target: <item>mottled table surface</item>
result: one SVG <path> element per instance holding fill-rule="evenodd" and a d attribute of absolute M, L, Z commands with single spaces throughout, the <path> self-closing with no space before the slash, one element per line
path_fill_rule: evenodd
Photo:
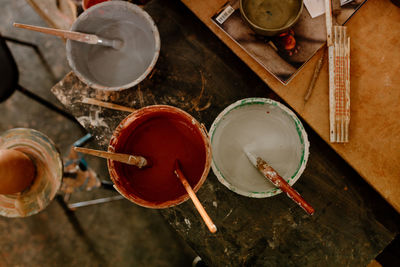
<path fill-rule="evenodd" d="M 192 203 L 188 201 L 176 207 L 160 211 L 164 218 L 209 265 L 216 266 L 239 265 L 264 265 L 268 266 L 303 265 L 366 265 L 383 250 L 399 230 L 399 215 L 350 167 L 325 143 L 306 125 L 311 145 L 311 153 L 306 170 L 294 187 L 316 208 L 315 215 L 309 216 L 283 194 L 264 199 L 252 199 L 235 194 L 220 184 L 212 171 L 198 193 L 199 198 L 219 229 L 215 235 L 210 234 L 198 215 Z M 153 0 L 145 8 L 157 23 L 161 37 L 161 50 L 160 57 L 153 72 L 138 86 L 121 92 L 110 92 L 98 91 L 87 87 L 72 72 L 52 88 L 52 92 L 89 132 L 96 137 L 98 148 L 106 149 L 113 130 L 127 113 L 79 103 L 84 96 L 136 108 L 156 104 L 168 104 L 184 109 L 209 128 L 215 117 L 227 106 L 237 100 L 248 97 L 268 97 L 282 102 L 262 81 L 210 32 L 180 2 Z"/>
<path fill-rule="evenodd" d="M 398 103 L 400 96 L 400 78 L 398 74 L 400 53 L 400 27 L 396 27 L 400 19 L 400 8 L 392 3 L 400 1 L 378 0 L 368 0 L 362 6 L 346 24 L 348 35 L 351 39 L 350 43 L 350 73 L 350 102 L 351 116 L 349 130 L 349 142 L 345 144 L 335 143 L 329 143 L 331 147 L 347 162 L 400 213 L 400 140 L 399 136 L 400 132 L 400 109 Z M 181 0 L 185 5 L 217 36 L 276 93 L 290 105 L 325 141 L 329 142 L 329 92 L 328 59 L 323 65 L 312 94 L 306 106 L 303 99 L 314 71 L 317 60 L 321 57 L 323 50 L 318 51 L 287 86 L 283 85 L 214 23 L 210 19 L 228 0 Z M 352 5 L 363 0 L 349 2 L 348 7 Z M 306 7 L 303 12 L 307 13 Z"/>

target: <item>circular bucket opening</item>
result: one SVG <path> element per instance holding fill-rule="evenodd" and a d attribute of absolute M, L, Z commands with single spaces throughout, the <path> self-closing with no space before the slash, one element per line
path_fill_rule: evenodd
<path fill-rule="evenodd" d="M 114 91 L 126 89 L 134 86 L 143 80 L 150 72 L 153 68 L 158 58 L 160 47 L 160 38 L 156 25 L 150 16 L 138 6 L 122 1 L 110 1 L 95 5 L 83 12 L 74 23 L 71 30 L 86 33 L 94 34 L 102 38 L 122 41 L 122 47 L 118 49 L 106 46 L 89 44 L 68 40 L 66 46 L 68 62 L 75 73 L 83 82 L 92 87 L 98 89 Z"/>
<path fill-rule="evenodd" d="M 259 198 L 272 196 L 278 194 L 281 190 L 273 186 L 252 164 L 247 157 L 247 152 L 262 158 L 280 174 L 291 186 L 298 180 L 305 168 L 309 153 L 309 144 L 306 133 L 300 121 L 293 112 L 281 104 L 270 99 L 260 98 L 249 98 L 235 102 L 222 111 L 213 123 L 210 130 L 211 144 L 213 152 L 212 168 L 219 181 L 231 190 L 241 195 Z"/>
<path fill-rule="evenodd" d="M 206 179 L 210 168 L 211 154 L 209 140 L 202 127 L 191 115 L 177 108 L 157 105 L 143 108 L 132 113 L 122 121 L 115 131 L 110 141 L 108 151 L 143 156 L 150 161 L 150 167 L 142 168 L 108 160 L 109 172 L 117 190 L 126 198 L 139 205 L 151 208 L 165 208 L 179 204 L 188 199 L 187 193 L 179 180 L 174 173 L 175 160 L 179 160 L 183 172 L 195 192 L 198 190 Z"/>
<path fill-rule="evenodd" d="M 4 195 L 0 195 L 0 215 L 8 217 L 24 217 L 36 214 L 46 208 L 54 198 L 61 185 L 63 173 L 63 166 L 60 154 L 55 145 L 49 138 L 40 132 L 32 129 L 20 128 L 16 128 L 7 131 L 0 136 L 0 149 L 13 149 L 25 153 L 33 162 L 36 168 L 36 176 L 31 185 L 26 189 L 20 193 Z"/>

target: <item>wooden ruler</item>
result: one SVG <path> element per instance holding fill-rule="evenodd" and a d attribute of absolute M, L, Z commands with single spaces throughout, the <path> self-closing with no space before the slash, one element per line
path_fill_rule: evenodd
<path fill-rule="evenodd" d="M 345 26 L 332 26 L 332 15 L 331 0 L 325 0 L 327 37 L 329 69 L 329 96 L 330 142 L 334 142 L 341 143 L 348 142 L 350 115 L 350 39 L 347 35 Z"/>

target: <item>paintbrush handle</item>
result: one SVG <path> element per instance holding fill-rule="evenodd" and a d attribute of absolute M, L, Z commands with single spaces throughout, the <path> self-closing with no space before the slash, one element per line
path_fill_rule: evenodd
<path fill-rule="evenodd" d="M 217 227 L 209 216 L 203 206 L 200 202 L 187 180 L 180 169 L 179 168 L 175 168 L 175 173 L 183 185 L 190 197 L 195 206 L 208 228 L 211 233 L 215 233 L 217 231 Z"/>
<path fill-rule="evenodd" d="M 306 211 L 307 213 L 311 215 L 315 212 L 314 208 L 303 199 L 298 192 L 291 187 L 276 171 L 263 160 L 261 158 L 257 158 L 257 167 L 259 171 L 277 187 L 287 194 L 289 198 L 290 198 Z"/>
<path fill-rule="evenodd" d="M 73 40 L 90 44 L 97 44 L 99 41 L 99 39 L 96 35 L 77 32 L 50 28 L 31 25 L 17 23 L 13 23 L 14 27 L 26 29 L 43 33 L 57 36 Z"/>
<path fill-rule="evenodd" d="M 307 102 L 311 95 L 317 79 L 320 73 L 325 56 L 325 47 L 323 47 L 323 51 L 321 56 L 317 62 L 314 71 L 311 81 L 307 90 L 307 92 L 304 98 L 304 101 Z"/>
<path fill-rule="evenodd" d="M 144 167 L 148 164 L 147 160 L 143 157 L 126 154 L 109 152 L 104 151 L 96 150 L 80 147 L 74 147 L 75 151 L 95 156 L 103 158 L 109 159 L 120 162 L 125 163 L 130 165 L 134 165 L 140 168 Z"/>
<path fill-rule="evenodd" d="M 103 107 L 112 109 L 117 110 L 128 112 L 132 112 L 136 111 L 136 109 L 128 107 L 115 104 L 98 100 L 97 99 L 84 97 L 81 102 L 87 104 L 95 105 Z"/>

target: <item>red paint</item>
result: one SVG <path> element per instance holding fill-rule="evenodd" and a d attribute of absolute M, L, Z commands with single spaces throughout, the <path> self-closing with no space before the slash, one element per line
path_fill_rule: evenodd
<path fill-rule="evenodd" d="M 151 160 L 152 166 L 148 168 L 140 169 L 136 167 L 120 163 L 114 162 L 115 171 L 119 178 L 118 186 L 122 187 L 134 198 L 139 198 L 156 204 L 174 200 L 186 195 L 186 191 L 174 173 L 174 163 L 177 158 L 180 161 L 181 169 L 187 178 L 191 186 L 195 187 L 201 178 L 205 168 L 206 162 L 206 147 L 201 133 L 197 125 L 192 123 L 190 119 L 184 117 L 180 114 L 166 111 L 155 111 L 157 112 L 146 113 L 138 118 L 125 129 L 121 130 L 115 150 L 117 152 L 139 155 L 145 156 Z"/>
<path fill-rule="evenodd" d="M 83 0 L 82 3 L 82 5 L 83 9 L 87 9 L 90 8 L 90 7 L 103 2 L 108 1 L 110 0 Z"/>

